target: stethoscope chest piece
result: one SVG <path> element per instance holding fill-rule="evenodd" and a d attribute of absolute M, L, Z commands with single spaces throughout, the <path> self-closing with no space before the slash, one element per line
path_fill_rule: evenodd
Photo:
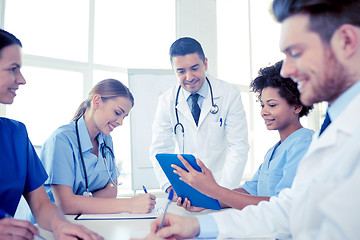
<path fill-rule="evenodd" d="M 83 192 L 83 196 L 88 197 L 92 197 L 93 196 L 91 192 L 87 190 Z"/>
<path fill-rule="evenodd" d="M 210 110 L 210 113 L 214 114 L 218 113 L 219 109 L 218 105 L 214 104 L 214 106 L 213 104 Z"/>

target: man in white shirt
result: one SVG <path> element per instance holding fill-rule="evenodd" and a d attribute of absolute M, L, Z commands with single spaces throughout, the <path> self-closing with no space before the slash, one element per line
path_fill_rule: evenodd
<path fill-rule="evenodd" d="M 162 218 L 153 221 L 149 238 L 156 237 L 167 238 L 171 236 L 179 238 L 203 237 L 234 238 L 242 238 L 252 236 L 268 237 L 282 239 L 359 239 L 360 233 L 360 69 L 360 0 L 273 0 L 273 14 L 282 25 L 280 48 L 286 57 L 282 70 L 283 77 L 290 77 L 298 83 L 302 102 L 307 105 L 325 101 L 329 103 L 326 120 L 320 132 L 315 134 L 308 151 L 300 163 L 292 187 L 281 191 L 278 197 L 272 197 L 269 202 L 262 202 L 256 206 L 249 206 L 241 210 L 231 209 L 194 218 L 184 218 L 173 215 L 166 216 L 164 228 L 157 230 Z"/>
<path fill-rule="evenodd" d="M 161 188 L 168 192 L 171 186 L 155 157 L 157 153 L 179 153 L 192 154 L 201 159 L 212 172 L 218 184 L 224 187 L 233 189 L 239 187 L 241 178 L 246 164 L 249 147 L 248 140 L 246 117 L 239 89 L 226 82 L 207 74 L 208 61 L 200 44 L 197 40 L 189 37 L 184 37 L 176 40 L 170 47 L 170 61 L 179 82 L 160 96 L 152 128 L 153 132 L 150 150 L 150 158 L 153 164 L 155 173 Z"/>

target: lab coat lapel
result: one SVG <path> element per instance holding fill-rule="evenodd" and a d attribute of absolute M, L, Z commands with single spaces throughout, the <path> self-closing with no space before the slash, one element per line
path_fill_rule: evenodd
<path fill-rule="evenodd" d="M 312 152 L 321 151 L 326 148 L 330 148 L 337 144 L 338 134 L 343 133 L 351 135 L 353 134 L 353 129 L 357 126 L 357 122 L 360 117 L 360 111 L 357 109 L 360 103 L 360 94 L 357 95 L 344 110 L 342 114 L 329 125 L 327 129 L 326 129 L 319 138 L 319 133 L 314 134 L 312 142 L 307 155 L 314 153 Z"/>
<path fill-rule="evenodd" d="M 84 120 L 84 117 L 81 117 L 78 121 L 78 128 L 82 153 L 84 153 L 93 148 L 89 134 Z"/>
<path fill-rule="evenodd" d="M 210 87 L 207 95 L 202 104 L 202 106 L 199 121 L 198 125 L 200 128 L 200 126 L 208 115 L 208 114 L 212 114 L 210 112 L 212 105 L 211 98 Z M 208 78 L 210 82 L 212 88 L 214 101 L 216 103 L 218 99 L 223 94 L 223 90 L 221 86 L 219 81 L 215 79 L 211 76 L 209 74 Z M 220 104 L 218 103 L 217 103 L 218 105 Z"/>
<path fill-rule="evenodd" d="M 312 142 L 311 145 L 308 150 L 307 155 L 309 155 L 315 153 L 315 152 L 324 150 L 325 148 L 329 148 L 335 145 L 336 145 L 336 126 L 334 125 L 332 127 L 330 123 L 325 135 L 325 131 L 319 138 L 319 132 L 317 131 L 313 136 Z M 332 123 L 333 125 L 334 123 L 334 122 Z"/>
<path fill-rule="evenodd" d="M 183 95 L 180 91 L 178 101 L 177 108 L 179 112 L 180 113 L 187 119 L 195 125 L 196 125 L 192 115 L 189 107 L 186 100 Z M 180 114 L 179 116 L 180 119 Z M 181 123 L 181 120 L 180 121 Z"/>
<path fill-rule="evenodd" d="M 211 96 L 209 91 L 208 90 L 208 95 L 204 100 L 202 104 L 202 106 L 199 119 L 198 126 L 200 127 L 207 115 L 208 115 L 212 105 L 211 104 Z"/>

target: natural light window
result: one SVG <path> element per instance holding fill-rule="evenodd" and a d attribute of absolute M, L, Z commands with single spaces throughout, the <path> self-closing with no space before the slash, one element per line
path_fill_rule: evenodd
<path fill-rule="evenodd" d="M 69 123 L 82 99 L 82 95 L 83 83 L 83 76 L 77 72 L 67 71 L 63 71 L 38 67 L 27 67 L 25 66 L 22 71 L 27 82 L 25 86 L 20 86 L 13 104 L 7 106 L 6 113 L 8 117 L 24 122 L 27 128 L 30 139 L 34 145 L 42 145 L 43 143 L 55 129 L 62 125 Z"/>
<path fill-rule="evenodd" d="M 175 39 L 175 1 L 167 0 L 133 0 L 129 1 L 109 0 L 104 1 L 96 1 L 95 6 L 95 30 L 94 53 L 94 62 L 98 64 L 117 66 L 128 68 L 172 68 L 169 62 L 168 51 L 169 47 Z"/>
<path fill-rule="evenodd" d="M 259 68 L 272 64 L 283 58 L 279 50 L 279 42 L 280 26 L 274 22 L 269 11 L 271 0 L 244 1 L 230 0 L 217 1 L 218 61 L 218 68 L 219 78 L 239 86 L 242 92 L 242 99 L 246 113 L 248 122 L 250 150 L 249 157 L 244 173 L 244 178 L 251 178 L 253 174 L 258 168 L 263 161 L 267 150 L 275 144 L 279 139 L 277 131 L 268 131 L 265 126 L 263 120 L 260 115 L 260 105 L 256 100 L 256 96 L 249 92 L 249 84 L 257 75 Z"/>
<path fill-rule="evenodd" d="M 24 57 L 23 65 L 23 73 L 27 81 L 26 86 L 21 86 L 13 105 L 4 107 L 6 116 L 23 122 L 27 127 L 30 138 L 34 145 L 42 145 L 54 130 L 62 125 L 69 123 L 78 106 L 87 96 L 89 91 L 98 81 L 108 78 L 115 78 L 127 85 L 127 68 L 168 69 L 172 67 L 169 62 L 168 51 L 169 47 L 176 37 L 175 22 L 175 0 L 105 0 L 101 1 L 87 0 L 76 1 L 70 0 L 53 1 L 43 0 L 7 0 L 4 5 L 5 12 L 3 22 L 4 29 L 14 34 L 22 41 Z M 121 127 L 113 132 L 115 158 L 121 169 L 122 189 L 131 190 L 131 167 L 130 122 L 128 117 Z"/>
<path fill-rule="evenodd" d="M 37 0 L 7 0 L 5 6 L 6 10 L 5 19 L 5 27 L 18 37 L 23 43 L 23 50 L 25 54 L 70 60 L 87 62 L 88 54 L 89 9 L 89 1 L 83 1 L 63 0 L 59 1 Z"/>

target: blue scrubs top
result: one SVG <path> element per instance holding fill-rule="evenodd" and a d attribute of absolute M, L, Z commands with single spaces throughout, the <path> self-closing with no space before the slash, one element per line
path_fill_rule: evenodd
<path fill-rule="evenodd" d="M 44 183 L 47 178 L 47 175 L 28 137 L 26 128 L 23 123 L 5 118 L 0 118 L 0 208 L 12 216 L 14 215 L 22 195 L 37 189 Z"/>
<path fill-rule="evenodd" d="M 301 128 L 291 134 L 281 143 L 280 141 L 268 151 L 263 162 L 260 166 L 258 170 L 250 181 L 246 181 L 242 187 L 245 190 L 251 195 L 272 197 L 270 196 L 277 196 L 282 189 L 291 187 L 294 177 L 295 177 L 298 164 L 305 154 L 306 153 L 311 142 L 314 131 L 305 128 Z"/>
<path fill-rule="evenodd" d="M 42 147 L 40 158 L 49 176 L 48 180 L 45 183 L 45 188 L 51 201 L 55 202 L 50 185 L 55 184 L 70 186 L 73 190 L 73 194 L 82 195 L 86 189 L 83 165 L 80 156 L 76 132 L 74 121 L 57 129 L 46 141 Z M 99 144 L 98 157 L 90 152 L 93 148 L 89 134 L 83 117 L 78 120 L 78 127 L 81 146 L 87 174 L 89 189 L 90 192 L 102 189 L 111 181 L 102 154 L 102 149 L 105 143 L 109 148 L 113 149 L 113 144 L 111 136 L 107 136 L 101 133 L 97 137 Z M 105 160 L 109 169 L 112 179 L 116 181 L 116 174 L 114 164 L 114 160 L 109 150 L 105 150 Z"/>

